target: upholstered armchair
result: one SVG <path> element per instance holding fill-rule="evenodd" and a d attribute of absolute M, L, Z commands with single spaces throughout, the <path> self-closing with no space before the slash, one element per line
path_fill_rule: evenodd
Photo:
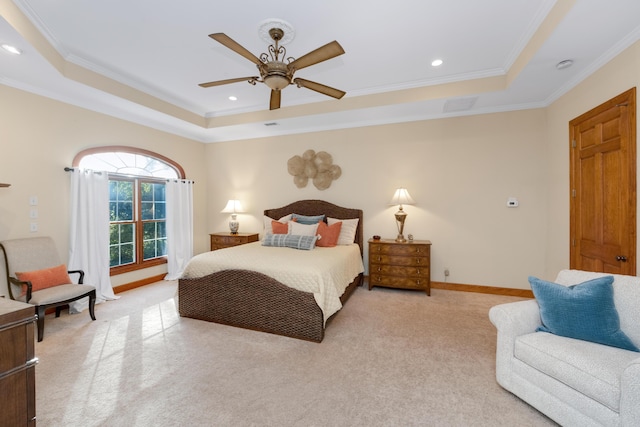
<path fill-rule="evenodd" d="M 94 312 L 96 293 L 95 287 L 83 284 L 84 274 L 82 270 L 68 271 L 66 267 L 60 260 L 54 241 L 49 237 L 35 237 L 1 241 L 0 246 L 4 255 L 8 289 L 10 298 L 19 301 L 34 305 L 37 316 L 38 341 L 42 341 L 44 334 L 44 325 L 46 309 L 55 308 L 55 316 L 59 317 L 62 307 L 72 302 L 87 297 L 89 298 L 89 313 L 92 320 L 96 320 Z M 77 283 L 72 282 L 70 274 L 77 278 Z"/>

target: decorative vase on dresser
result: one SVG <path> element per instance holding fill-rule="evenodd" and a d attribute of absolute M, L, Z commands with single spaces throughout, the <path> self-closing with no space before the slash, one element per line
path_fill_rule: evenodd
<path fill-rule="evenodd" d="M 33 305 L 4 298 L 0 298 L 0 426 L 36 426 L 35 369 L 37 359 L 34 355 L 34 324 L 36 317 Z"/>
<path fill-rule="evenodd" d="M 430 296 L 430 252 L 431 242 L 427 240 L 415 240 L 404 242 L 398 242 L 392 239 L 369 239 L 369 291 L 375 286 L 404 289 L 424 290 Z"/>

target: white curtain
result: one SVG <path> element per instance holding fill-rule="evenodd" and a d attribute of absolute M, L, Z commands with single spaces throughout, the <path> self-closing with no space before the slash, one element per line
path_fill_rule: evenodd
<path fill-rule="evenodd" d="M 165 280 L 176 280 L 181 276 L 187 264 L 193 255 L 193 182 L 185 180 L 168 180 L 166 186 L 166 200 L 167 210 L 166 214 L 167 240 L 168 273 L 165 277 Z"/>
<path fill-rule="evenodd" d="M 70 270 L 79 269 L 85 271 L 84 284 L 88 284 L 96 287 L 96 302 L 116 299 L 110 280 L 109 269 L 109 182 L 107 173 L 75 169 L 70 171 L 71 181 L 71 196 L 69 261 L 68 265 Z M 70 304 L 70 312 L 80 312 L 88 307 L 88 298 Z"/>

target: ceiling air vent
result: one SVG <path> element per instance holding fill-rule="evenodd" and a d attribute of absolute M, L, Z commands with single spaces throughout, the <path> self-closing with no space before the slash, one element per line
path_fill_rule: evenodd
<path fill-rule="evenodd" d="M 479 97 L 467 97 L 465 98 L 450 99 L 445 102 L 443 109 L 443 113 L 453 112 L 457 112 L 470 110 L 475 104 L 478 98 Z"/>

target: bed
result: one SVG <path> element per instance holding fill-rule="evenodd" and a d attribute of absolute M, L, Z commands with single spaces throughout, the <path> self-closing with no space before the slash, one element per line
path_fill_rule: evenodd
<path fill-rule="evenodd" d="M 355 289 L 363 283 L 363 265 L 343 283 L 325 294 L 336 294 L 330 298 L 320 295 L 319 291 L 300 290 L 284 283 L 289 275 L 293 276 L 299 272 L 283 270 L 279 273 L 255 271 L 261 264 L 270 263 L 281 268 L 298 263 L 297 257 L 324 255 L 334 249 L 355 251 L 361 265 L 363 250 L 363 210 L 341 207 L 323 200 L 301 200 L 280 208 L 264 210 L 264 215 L 276 220 L 293 213 L 309 216 L 319 215 L 344 220 L 358 218 L 354 244 L 351 248 L 316 248 L 310 251 L 287 248 L 264 247 L 260 242 L 209 252 L 195 256 L 189 263 L 178 284 L 178 307 L 181 316 L 291 337 L 321 343 L 328 322 L 339 310 Z M 242 257 L 251 257 L 262 260 L 254 266 L 241 267 L 237 260 Z M 282 258 L 274 262 L 265 257 L 278 252 Z M 322 302 L 323 297 L 332 300 L 329 310 Z"/>

